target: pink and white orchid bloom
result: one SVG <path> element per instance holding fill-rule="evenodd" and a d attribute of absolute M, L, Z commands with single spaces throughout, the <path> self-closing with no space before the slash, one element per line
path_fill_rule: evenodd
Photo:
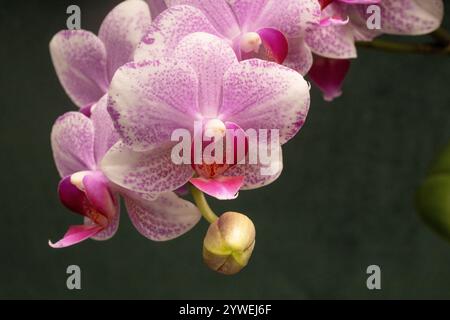
<path fill-rule="evenodd" d="M 109 179 L 119 186 L 140 193 L 149 194 L 171 191 L 191 182 L 206 193 L 219 199 L 232 199 L 240 189 L 252 189 L 266 185 L 278 178 L 282 169 L 272 175 L 261 175 L 259 164 L 220 168 L 219 174 L 210 175 L 214 170 L 204 170 L 200 167 L 195 170 L 188 164 L 177 165 L 172 161 L 171 154 L 175 143 L 170 140 L 174 130 L 185 129 L 193 133 L 195 120 L 223 128 L 230 126 L 239 130 L 256 129 L 279 129 L 281 145 L 293 138 L 305 122 L 310 103 L 309 86 L 299 73 L 275 63 L 254 59 L 239 62 L 231 46 L 226 41 L 208 33 L 195 33 L 187 36 L 173 49 L 171 54 L 161 59 L 130 63 L 119 69 L 112 81 L 109 93 L 108 110 L 122 139 L 107 154 L 101 164 L 102 170 Z M 273 160 L 281 163 L 281 158 Z M 183 10 L 187 7 L 177 7 Z"/>
<path fill-rule="evenodd" d="M 310 49 L 306 46 L 304 41 L 306 30 L 311 26 L 320 22 L 320 3 L 316 0 L 165 0 L 169 9 L 160 14 L 153 24 L 150 32 L 146 35 L 136 51 L 135 60 L 140 61 L 153 57 L 162 57 L 173 51 L 178 44 L 186 35 L 196 32 L 206 32 L 223 38 L 232 46 L 239 60 L 244 60 L 252 58 L 259 58 L 279 63 L 298 71 L 303 75 L 307 73 L 312 63 L 312 57 Z"/>
<path fill-rule="evenodd" d="M 54 66 L 59 79 L 66 92 L 74 103 L 89 116 L 90 107 L 98 101 L 107 91 L 111 80 L 116 70 L 124 64 L 133 60 L 133 55 L 136 47 L 149 29 L 151 24 L 151 18 L 148 5 L 144 1 L 136 0 L 129 0 L 121 3 L 112 10 L 104 20 L 100 28 L 98 37 L 89 31 L 83 30 L 67 30 L 61 31 L 54 36 L 50 43 L 50 51 Z"/>
<path fill-rule="evenodd" d="M 62 203 L 70 210 L 83 216 L 85 222 L 81 225 L 71 226 L 61 240 L 55 243 L 48 242 L 52 248 L 64 248 L 78 243 L 89 238 L 97 240 L 107 240 L 115 234 L 119 225 L 119 195 L 123 197 L 132 222 L 137 229 L 143 236 L 156 241 L 165 241 L 178 237 L 192 228 L 199 220 L 201 216 L 197 208 L 189 202 L 177 197 L 174 193 L 165 193 L 153 200 L 144 199 L 140 194 L 124 190 L 110 182 L 102 172 L 98 165 L 107 151 L 118 141 L 118 136 L 106 108 L 106 96 L 92 107 L 91 119 L 79 112 L 69 112 L 59 118 L 54 125 L 51 136 L 52 146 L 55 162 L 62 179 L 57 189 Z"/>
<path fill-rule="evenodd" d="M 340 96 L 343 82 L 349 68 L 350 63 L 349 59 L 353 59 L 357 57 L 355 41 L 370 41 L 382 34 L 407 35 L 420 35 L 427 34 L 435 30 L 441 25 L 444 13 L 443 0 L 319 0 L 322 8 L 322 22 L 320 26 L 312 26 L 304 39 L 316 58 L 309 77 L 323 90 L 326 101 Z M 381 30 L 369 30 L 366 23 L 369 16 L 367 9 L 370 4 L 377 4 L 381 10 Z M 348 23 L 326 23 L 330 17 L 335 17 L 334 21 L 348 19 Z"/>

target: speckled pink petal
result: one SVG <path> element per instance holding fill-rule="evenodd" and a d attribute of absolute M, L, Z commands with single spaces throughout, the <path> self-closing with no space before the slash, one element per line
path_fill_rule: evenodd
<path fill-rule="evenodd" d="M 108 110 L 124 143 L 137 151 L 144 151 L 158 146 L 162 143 L 169 141 L 174 130 L 181 128 L 192 128 L 198 113 L 198 77 L 193 68 L 183 61 L 164 59 L 159 61 L 136 63 L 131 63 L 119 69 L 112 81 L 109 93 Z"/>
<path fill-rule="evenodd" d="M 165 0 L 169 7 L 172 7 L 178 5 L 188 5 L 193 6 L 201 10 L 205 14 L 212 25 L 224 36 L 231 40 L 238 36 L 241 31 L 239 27 L 238 23 L 233 12 L 225 0 Z"/>
<path fill-rule="evenodd" d="M 193 178 L 189 180 L 196 188 L 205 193 L 220 200 L 232 200 L 237 198 L 239 191 L 243 184 L 244 178 L 243 176 L 222 176 L 211 179 L 201 178 Z"/>
<path fill-rule="evenodd" d="M 305 40 L 307 44 L 311 49 L 313 53 L 326 57 L 338 59 L 343 59 L 356 58 L 357 55 L 354 40 L 353 30 L 350 25 L 331 25 L 324 27 L 319 25 L 310 28 L 305 37 Z M 328 6 L 323 12 L 322 17 L 334 17 L 332 16 L 347 17 L 347 12 L 339 6 L 334 5 L 332 6 Z"/>
<path fill-rule="evenodd" d="M 58 33 L 54 36 L 50 43 L 50 52 L 55 69 L 59 79 L 66 92 L 76 105 L 81 108 L 96 102 L 107 92 L 108 82 L 106 67 L 106 51 L 104 46 L 100 39 L 90 32 L 82 30 L 66 30 Z"/>
<path fill-rule="evenodd" d="M 200 113 L 205 118 L 212 118 L 216 117 L 221 103 L 221 97 L 223 77 L 230 66 L 237 62 L 236 56 L 233 50 L 227 42 L 213 35 L 205 33 L 194 33 L 185 37 L 176 48 L 173 57 L 188 63 L 194 69 L 198 76 L 199 83 L 198 84 L 199 88 L 198 97 Z"/>
<path fill-rule="evenodd" d="M 298 72 L 272 62 L 253 59 L 244 61 L 231 67 L 224 76 L 223 103 L 221 111 L 221 117 L 237 124 L 245 130 L 250 129 L 278 129 L 280 133 L 280 140 L 282 144 L 291 139 L 299 130 L 305 122 L 310 103 L 309 85 Z"/>
<path fill-rule="evenodd" d="M 95 137 L 94 140 L 94 147 L 96 163 L 99 163 L 108 150 L 119 140 L 119 134 L 115 128 L 111 118 L 107 110 L 107 97 L 106 95 L 100 99 L 98 103 L 93 106 L 91 110 L 91 118 L 94 128 Z"/>
<path fill-rule="evenodd" d="M 342 89 L 343 83 L 348 72 L 350 67 L 350 60 L 344 59 L 331 59 L 318 56 L 314 56 L 314 63 L 309 73 L 309 76 L 314 83 L 321 89 L 324 95 L 324 99 L 327 101 L 331 101 L 338 97 L 342 94 Z"/>
<path fill-rule="evenodd" d="M 116 70 L 123 65 L 133 60 L 134 51 L 139 43 L 150 27 L 151 23 L 151 17 L 148 5 L 144 1 L 138 0 L 130 0 L 122 2 L 118 5 L 107 15 L 100 28 L 99 33 L 99 37 L 104 43 L 107 53 L 107 63 L 108 79 L 111 80 Z"/>
<path fill-rule="evenodd" d="M 68 230 L 62 239 L 55 243 L 49 241 L 49 245 L 53 248 L 58 249 L 65 248 L 79 243 L 90 238 L 95 235 L 102 230 L 102 227 L 96 226 L 79 225 L 77 226 L 70 226 Z"/>
<path fill-rule="evenodd" d="M 419 35 L 429 33 L 435 30 L 441 25 L 444 14 L 444 5 L 442 0 L 383 0 L 381 3 L 381 13 L 382 31 L 386 33 L 393 34 Z"/>
<path fill-rule="evenodd" d="M 271 158 L 271 162 L 263 164 L 259 160 L 257 164 L 249 164 L 249 161 L 247 160 L 246 164 L 238 165 L 232 168 L 226 172 L 225 176 L 244 176 L 244 183 L 240 190 L 252 190 L 260 188 L 268 185 L 272 183 L 277 180 L 280 176 L 283 170 L 283 165 L 282 148 L 279 146 L 267 146 L 268 152 L 274 148 L 278 148 L 279 158 L 275 157 Z M 250 152 L 255 152 L 254 150 L 250 150 Z M 268 170 L 267 172 L 263 171 L 264 169 Z M 272 174 L 267 174 L 270 172 Z"/>
<path fill-rule="evenodd" d="M 148 5 L 150 9 L 152 20 L 156 19 L 163 11 L 167 9 L 167 4 L 166 6 L 165 0 L 147 0 Z"/>
<path fill-rule="evenodd" d="M 190 202 L 178 197 L 175 193 L 163 193 L 154 201 L 149 201 L 136 197 L 124 197 L 126 206 L 131 220 L 136 229 L 145 237 L 154 241 L 166 241 L 174 239 L 184 234 L 193 228 L 197 224 L 201 217 L 199 210 Z"/>
<path fill-rule="evenodd" d="M 279 30 L 284 33 L 286 37 L 298 37 L 304 34 L 306 27 L 319 22 L 320 18 L 320 6 L 317 0 L 227 0 L 233 11 L 237 17 L 244 32 L 255 31 L 261 28 L 274 28 Z"/>
<path fill-rule="evenodd" d="M 108 178 L 112 182 L 125 189 L 144 194 L 146 194 L 148 198 L 152 198 L 152 194 L 162 193 L 176 190 L 186 184 L 193 175 L 193 171 L 190 165 L 175 165 L 172 161 L 171 156 L 172 146 L 168 145 L 160 148 L 145 152 L 134 152 L 119 141 L 106 155 L 101 164 L 102 171 Z"/>
<path fill-rule="evenodd" d="M 51 135 L 51 143 L 56 166 L 61 177 L 67 176 L 79 171 L 94 170 L 96 166 L 94 155 L 94 128 L 91 120 L 84 115 L 78 112 L 69 112 L 58 118 L 53 127 Z"/>
<path fill-rule="evenodd" d="M 216 35 L 220 35 L 201 10 L 191 6 L 174 6 L 161 13 L 153 23 L 149 31 L 142 40 L 135 52 L 135 61 L 142 61 L 152 59 L 158 59 L 163 57 L 170 56 L 175 48 L 184 37 L 195 32 L 204 32 Z"/>
<path fill-rule="evenodd" d="M 288 38 L 289 49 L 288 54 L 283 64 L 287 67 L 295 70 L 301 74 L 306 75 L 313 63 L 312 54 L 310 49 L 305 43 L 304 38 Z"/>

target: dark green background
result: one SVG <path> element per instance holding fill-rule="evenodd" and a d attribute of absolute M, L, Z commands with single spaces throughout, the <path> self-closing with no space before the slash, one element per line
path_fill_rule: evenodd
<path fill-rule="evenodd" d="M 276 183 L 258 191 L 242 192 L 237 201 L 213 203 L 216 211 L 237 210 L 252 216 L 257 228 L 257 246 L 248 269 L 234 277 L 225 277 L 209 271 L 201 262 L 202 240 L 208 226 L 203 221 L 189 234 L 169 243 L 153 243 L 140 236 L 133 228 L 125 213 L 117 237 L 103 244 L 92 241 L 61 251 L 49 249 L 46 240 L 59 238 L 69 225 L 79 223 L 81 219 L 62 208 L 55 191 L 59 179 L 52 160 L 49 138 L 52 123 L 59 115 L 74 108 L 58 83 L 48 54 L 48 44 L 53 34 L 65 27 L 65 8 L 72 3 L 80 4 L 83 14 L 83 28 L 96 31 L 102 19 L 117 1 L 2 1 L 0 5 L 0 115 L 1 214 L 0 221 L 0 298 L 264 298 L 279 299 L 354 298 L 450 298 L 450 245 L 433 234 L 418 218 L 413 205 L 414 194 L 434 156 L 450 139 L 450 63 L 446 56 L 399 55 L 363 50 L 353 65 L 345 87 L 345 95 L 332 104 L 325 103 L 315 88 L 308 122 L 296 139 L 285 146 L 285 172 Z M 367 291 L 365 269 L 372 263 L 382 267 L 382 290 L 378 292 Z M 82 267 L 82 291 L 66 290 L 66 269 L 71 263 Z"/>

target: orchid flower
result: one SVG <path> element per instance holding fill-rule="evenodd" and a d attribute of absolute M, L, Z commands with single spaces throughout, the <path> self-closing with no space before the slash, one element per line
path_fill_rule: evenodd
<path fill-rule="evenodd" d="M 171 153 L 174 143 L 171 139 L 174 130 L 182 128 L 194 133 L 194 121 L 201 121 L 207 125 L 202 130 L 223 130 L 230 127 L 238 131 L 250 129 L 279 129 L 280 137 L 277 149 L 296 135 L 304 123 L 308 112 L 310 100 L 308 84 L 298 72 L 275 63 L 254 59 L 238 62 L 234 51 L 227 41 L 206 33 L 195 33 L 187 36 L 174 48 L 171 54 L 161 59 L 129 63 L 118 70 L 111 83 L 108 101 L 108 110 L 122 139 L 106 155 L 101 164 L 102 171 L 115 184 L 138 193 L 151 194 L 172 191 L 190 182 L 206 193 L 219 199 L 233 199 L 240 189 L 254 189 L 271 183 L 281 174 L 282 166 L 271 175 L 262 175 L 260 169 L 263 164 L 243 164 L 218 168 L 216 163 L 194 167 L 189 164 L 174 164 Z M 281 158 L 274 158 L 275 162 L 282 163 Z"/>
<path fill-rule="evenodd" d="M 323 90 L 326 101 L 340 96 L 343 82 L 349 68 L 350 60 L 357 57 L 355 41 L 370 41 L 382 34 L 409 35 L 421 35 L 430 33 L 439 27 L 443 18 L 443 0 L 437 0 L 333 0 L 319 0 L 322 8 L 322 20 L 320 25 L 311 27 L 305 37 L 305 41 L 314 54 L 314 64 L 309 75 L 312 80 Z M 370 4 L 377 4 L 381 10 L 381 30 L 368 30 L 367 25 L 368 16 L 367 9 Z M 344 19 L 348 19 L 348 23 L 338 23 Z M 330 22 L 330 17 L 334 22 Z"/>
<path fill-rule="evenodd" d="M 84 224 L 71 226 L 61 240 L 55 243 L 49 242 L 50 246 L 54 248 L 64 248 L 78 243 L 89 238 L 97 240 L 107 240 L 115 234 L 119 225 L 119 195 L 123 197 L 132 222 L 140 233 L 151 240 L 164 241 L 178 237 L 192 228 L 199 220 L 201 216 L 197 208 L 191 203 L 180 198 L 173 193 L 163 193 L 156 199 L 146 199 L 140 194 L 124 190 L 110 182 L 102 172 L 98 165 L 107 151 L 118 141 L 118 136 L 106 108 L 106 96 L 92 107 L 91 119 L 79 112 L 69 112 L 60 117 L 54 125 L 51 136 L 52 146 L 55 162 L 62 179 L 59 184 L 58 191 L 62 203 L 70 210 L 84 217 Z"/>
<path fill-rule="evenodd" d="M 86 114 L 90 115 L 90 108 L 104 96 L 108 89 L 111 80 L 116 70 L 124 64 L 133 60 L 134 50 L 151 25 L 151 19 L 148 5 L 144 1 L 134 0 L 129 0 L 121 3 L 110 12 L 104 20 L 100 28 L 98 37 L 89 31 L 83 30 L 63 30 L 56 34 L 50 42 L 50 51 L 54 66 L 59 79 L 66 92 L 74 103 Z"/>
<path fill-rule="evenodd" d="M 150 32 L 146 35 L 136 51 L 135 57 L 136 61 L 145 60 L 149 57 L 161 57 L 171 52 L 186 35 L 196 32 L 205 32 L 224 38 L 233 48 L 239 61 L 254 58 L 259 58 L 280 63 L 305 75 L 312 65 L 312 57 L 310 49 L 305 45 L 304 39 L 307 28 L 320 22 L 320 3 L 316 0 L 165 0 L 169 8 L 156 18 Z"/>

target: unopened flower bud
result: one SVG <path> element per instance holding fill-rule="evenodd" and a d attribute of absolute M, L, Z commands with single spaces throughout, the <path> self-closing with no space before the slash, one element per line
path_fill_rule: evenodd
<path fill-rule="evenodd" d="M 246 216 L 242 214 L 234 212 L 227 212 L 221 216 L 218 220 L 211 224 L 204 240 L 203 251 L 203 258 L 208 267 L 217 272 L 227 275 L 232 275 L 241 271 L 248 263 L 254 249 L 256 232 L 253 222 Z"/>

